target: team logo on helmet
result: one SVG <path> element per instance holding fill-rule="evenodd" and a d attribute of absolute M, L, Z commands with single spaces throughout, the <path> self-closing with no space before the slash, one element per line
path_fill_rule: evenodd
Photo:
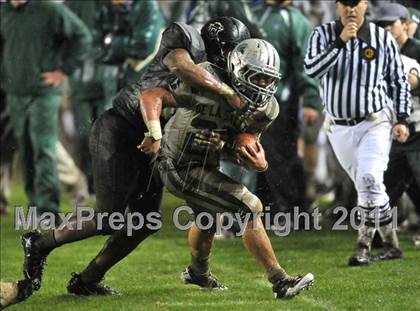
<path fill-rule="evenodd" d="M 217 22 L 210 24 L 208 27 L 208 32 L 210 36 L 210 37 L 215 38 L 220 32 L 224 30 L 224 29 L 223 25 L 219 22 Z"/>

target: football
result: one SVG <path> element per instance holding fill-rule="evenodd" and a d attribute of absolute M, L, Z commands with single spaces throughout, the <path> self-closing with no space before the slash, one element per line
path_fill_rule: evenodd
<path fill-rule="evenodd" d="M 250 146 L 256 150 L 257 152 L 258 148 L 258 145 L 257 147 L 256 143 L 258 140 L 257 136 L 253 134 L 247 133 L 241 133 L 237 135 L 235 139 L 235 148 L 239 148 L 243 146 Z"/>

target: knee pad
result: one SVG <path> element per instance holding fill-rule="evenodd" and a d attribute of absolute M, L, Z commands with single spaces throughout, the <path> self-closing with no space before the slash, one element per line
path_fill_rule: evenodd
<path fill-rule="evenodd" d="M 250 211 L 253 213 L 258 213 L 262 212 L 263 208 L 263 206 L 261 200 L 254 194 L 247 189 L 246 190 L 240 199 L 242 203 L 244 203 L 249 210 Z"/>

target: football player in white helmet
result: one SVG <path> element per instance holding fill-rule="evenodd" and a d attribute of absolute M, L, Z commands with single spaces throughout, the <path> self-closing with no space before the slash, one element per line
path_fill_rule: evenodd
<path fill-rule="evenodd" d="M 211 223 L 203 224 L 197 218 L 197 224 L 193 224 L 189 233 L 189 239 L 192 262 L 180 276 L 184 282 L 198 285 L 207 288 L 222 289 L 226 287 L 209 271 L 209 256 L 220 213 L 230 213 L 240 215 L 240 220 L 244 224 L 243 243 L 250 253 L 265 270 L 270 281 L 276 298 L 291 298 L 313 283 L 313 276 L 310 272 L 304 276 L 290 277 L 279 264 L 259 216 L 263 209 L 261 201 L 242 184 L 235 181 L 219 171 L 220 158 L 226 153 L 235 154 L 239 162 L 256 171 L 265 171 L 268 167 L 263 148 L 257 141 L 257 148 L 246 146 L 236 150 L 231 142 L 240 133 L 250 133 L 258 136 L 278 115 L 278 104 L 273 96 L 280 78 L 279 69 L 280 63 L 278 54 L 274 47 L 266 41 L 258 39 L 248 39 L 238 44 L 228 56 L 228 73 L 209 63 L 201 64 L 204 68 L 223 81 L 230 84 L 248 103 L 247 108 L 239 111 L 232 108 L 221 98 L 207 92 L 195 89 L 181 82 L 172 84 L 170 95 L 160 96 L 163 106 L 171 100 L 178 108 L 175 114 L 166 125 L 162 142 L 162 148 L 157 161 L 161 179 L 169 191 L 186 201 L 197 217 L 203 212 L 210 214 L 212 218 Z M 152 115 L 143 113 L 143 118 L 147 121 Z"/>

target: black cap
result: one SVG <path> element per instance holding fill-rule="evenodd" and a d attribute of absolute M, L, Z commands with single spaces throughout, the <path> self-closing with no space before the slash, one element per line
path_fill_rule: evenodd
<path fill-rule="evenodd" d="M 336 0 L 336 2 L 339 2 L 346 6 L 354 7 L 358 5 L 361 0 Z"/>

